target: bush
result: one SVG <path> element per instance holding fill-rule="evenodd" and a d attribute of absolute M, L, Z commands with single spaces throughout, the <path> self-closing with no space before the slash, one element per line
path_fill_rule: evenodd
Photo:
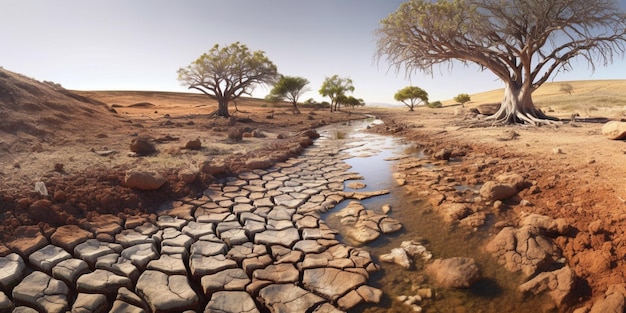
<path fill-rule="evenodd" d="M 240 142 L 243 138 L 244 129 L 237 127 L 230 127 L 228 131 L 228 139 L 229 139 L 236 142 Z"/>
<path fill-rule="evenodd" d="M 427 103 L 427 106 L 431 108 L 441 108 L 442 106 L 442 105 L 441 101 L 433 101 L 435 102 L 431 102 Z"/>

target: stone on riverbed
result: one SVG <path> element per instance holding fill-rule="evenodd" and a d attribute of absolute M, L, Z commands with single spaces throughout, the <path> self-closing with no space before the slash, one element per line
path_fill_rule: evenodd
<path fill-rule="evenodd" d="M 474 259 L 472 258 L 452 257 L 454 258 L 442 259 L 437 259 L 427 266 L 426 271 L 433 279 L 437 284 L 445 288 L 469 288 L 482 277 L 479 269 Z"/>
<path fill-rule="evenodd" d="M 545 236 L 546 229 L 538 226 L 539 224 L 535 223 L 532 225 L 525 225 L 518 229 L 511 227 L 504 227 L 486 246 L 487 251 L 492 253 L 507 270 L 512 271 L 521 271 L 528 277 L 543 269 L 548 268 L 561 258 L 561 254 L 559 249 L 551 238 Z"/>
<path fill-rule="evenodd" d="M 409 257 L 407 253 L 404 249 L 400 248 L 393 248 L 389 254 L 385 254 L 380 256 L 380 261 L 385 262 L 394 263 L 399 265 L 407 269 L 408 269 L 412 266 L 412 262 Z"/>
<path fill-rule="evenodd" d="M 396 220 L 383 214 L 379 214 L 373 211 L 366 209 L 359 201 L 351 201 L 347 206 L 335 214 L 336 216 L 341 217 L 341 221 L 342 225 L 346 226 L 344 230 L 347 237 L 359 244 L 362 244 L 370 242 L 378 238 L 382 233 L 386 234 L 395 232 L 401 229 L 402 225 Z"/>
<path fill-rule="evenodd" d="M 427 250 L 424 246 L 417 242 L 413 241 L 402 241 L 400 248 L 393 248 L 389 254 L 385 254 L 380 256 L 380 260 L 385 262 L 394 263 L 408 269 L 413 265 L 414 259 L 419 258 L 426 262 L 432 258 L 432 253 Z"/>
<path fill-rule="evenodd" d="M 519 291 L 523 293 L 531 293 L 536 295 L 547 292 L 558 307 L 564 304 L 571 295 L 576 283 L 577 276 L 569 266 L 566 266 L 558 270 L 550 272 L 544 272 L 539 274 L 529 281 L 519 286 Z"/>

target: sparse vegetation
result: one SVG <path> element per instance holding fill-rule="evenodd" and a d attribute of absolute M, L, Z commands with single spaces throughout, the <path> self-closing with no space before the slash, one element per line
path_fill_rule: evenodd
<path fill-rule="evenodd" d="M 471 101 L 471 97 L 468 94 L 464 93 L 460 93 L 462 94 L 458 94 L 455 98 L 454 96 L 453 100 L 459 103 L 464 107 L 465 103 Z"/>
<path fill-rule="evenodd" d="M 330 106 L 331 112 L 338 111 L 340 105 L 339 100 L 349 92 L 354 92 L 355 88 L 354 88 L 352 80 L 349 78 L 343 78 L 336 75 L 331 76 L 333 77 L 326 77 L 319 91 L 320 95 L 331 98 Z"/>
<path fill-rule="evenodd" d="M 409 106 L 409 111 L 414 111 L 414 107 L 422 103 L 428 103 L 428 96 L 427 92 L 420 88 L 415 86 L 408 86 L 396 92 L 394 96 L 394 100 L 404 103 L 408 108 Z"/>
<path fill-rule="evenodd" d="M 572 94 L 573 88 L 571 84 L 563 83 L 565 84 L 561 84 L 559 91 L 566 93 L 570 95 Z"/>
<path fill-rule="evenodd" d="M 430 108 L 441 108 L 443 105 L 441 101 L 435 101 L 433 102 L 428 102 L 426 105 Z"/>
<path fill-rule="evenodd" d="M 301 77 L 285 76 L 281 76 L 280 80 L 276 83 L 270 93 L 266 98 L 268 98 L 275 102 L 285 99 L 292 103 L 294 113 L 299 114 L 300 112 L 298 108 L 298 101 L 301 95 L 308 90 L 306 87 L 309 83 L 308 79 Z"/>

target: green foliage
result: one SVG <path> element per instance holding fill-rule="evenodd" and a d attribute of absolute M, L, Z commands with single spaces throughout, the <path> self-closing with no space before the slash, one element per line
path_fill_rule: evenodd
<path fill-rule="evenodd" d="M 441 102 L 442 101 L 436 101 L 432 102 L 428 102 L 426 105 L 430 108 L 441 108 L 443 106 Z"/>
<path fill-rule="evenodd" d="M 299 113 L 297 106 L 298 99 L 303 93 L 307 91 L 306 86 L 309 82 L 308 80 L 302 77 L 285 76 L 281 76 L 281 77 L 270 92 L 270 95 L 267 97 L 283 99 L 285 98 L 293 104 L 294 110 L 297 113 Z"/>
<path fill-rule="evenodd" d="M 274 83 L 278 77 L 277 67 L 266 57 L 264 51 L 251 51 L 243 44 L 236 42 L 228 46 L 221 47 L 217 44 L 207 52 L 203 54 L 188 66 L 177 71 L 179 81 L 190 89 L 195 89 L 217 100 L 219 104 L 217 116 L 229 117 L 228 102 L 236 99 L 243 95 L 250 96 L 255 86 Z"/>
<path fill-rule="evenodd" d="M 455 98 L 454 96 L 453 100 L 463 105 L 468 102 L 472 100 L 471 99 L 469 95 L 465 93 L 460 93 L 462 94 L 458 94 Z"/>
<path fill-rule="evenodd" d="M 343 95 L 345 96 L 340 96 L 337 100 L 339 104 L 342 104 L 346 106 L 351 106 L 349 107 L 354 108 L 358 106 L 365 106 L 365 103 L 363 99 L 358 99 L 352 96 L 347 96 Z"/>
<path fill-rule="evenodd" d="M 349 78 L 341 78 L 337 75 L 333 75 L 332 77 L 326 77 L 319 91 L 320 95 L 331 98 L 330 108 L 331 106 L 331 112 L 339 110 L 339 104 L 338 100 L 345 96 L 347 92 L 353 92 L 355 88 L 354 88 L 352 80 Z"/>
<path fill-rule="evenodd" d="M 428 96 L 427 92 L 420 88 L 415 86 L 408 86 L 398 91 L 394 96 L 394 99 L 403 103 L 408 107 L 410 111 L 414 111 L 414 106 L 418 105 L 422 103 L 428 103 Z"/>

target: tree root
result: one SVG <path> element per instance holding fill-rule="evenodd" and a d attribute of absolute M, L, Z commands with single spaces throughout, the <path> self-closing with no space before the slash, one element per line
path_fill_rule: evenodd
<path fill-rule="evenodd" d="M 557 119 L 553 117 L 548 116 L 539 110 L 531 110 L 534 112 L 526 112 L 514 110 L 514 111 L 500 109 L 500 110 L 493 115 L 489 116 L 485 120 L 493 121 L 493 125 L 500 124 L 528 124 L 533 126 L 552 125 L 559 125 L 563 123 Z"/>

